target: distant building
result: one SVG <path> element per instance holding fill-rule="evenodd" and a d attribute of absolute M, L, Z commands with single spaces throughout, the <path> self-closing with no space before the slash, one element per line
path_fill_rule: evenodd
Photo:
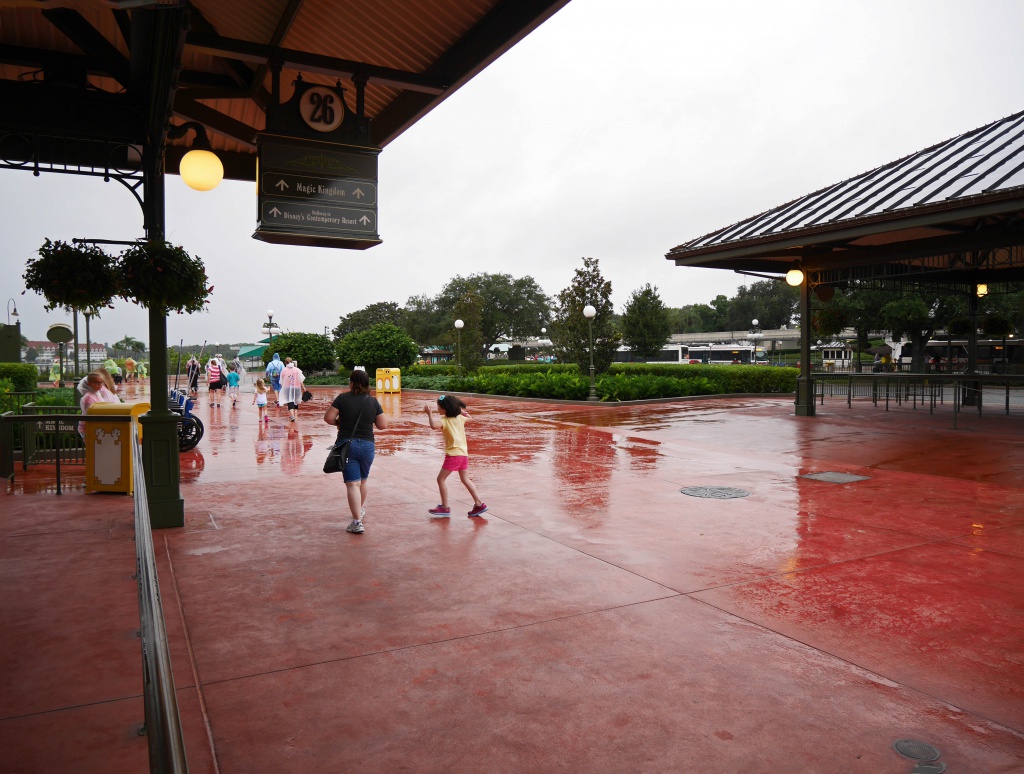
<path fill-rule="evenodd" d="M 45 340 L 43 341 L 29 341 L 27 345 L 22 348 L 22 360 L 27 363 L 27 349 L 35 349 L 36 355 L 35 364 L 50 364 L 58 359 L 58 344 Z M 91 347 L 80 341 L 79 346 L 79 362 L 87 362 L 89 350 L 91 349 L 91 361 L 100 365 L 107 357 L 107 350 L 104 344 L 92 342 Z M 67 357 L 74 358 L 73 346 L 69 344 L 66 349 Z"/>

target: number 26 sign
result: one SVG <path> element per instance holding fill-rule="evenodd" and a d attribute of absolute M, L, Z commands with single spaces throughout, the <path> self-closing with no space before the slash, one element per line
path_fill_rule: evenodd
<path fill-rule="evenodd" d="M 343 120 L 345 111 L 341 96 L 330 88 L 319 86 L 308 88 L 302 96 L 300 106 L 300 111 L 303 121 L 312 129 L 319 132 L 329 132 L 338 128 Z"/>

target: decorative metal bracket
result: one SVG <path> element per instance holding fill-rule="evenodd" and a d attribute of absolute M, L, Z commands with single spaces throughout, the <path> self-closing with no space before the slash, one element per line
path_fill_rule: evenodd
<path fill-rule="evenodd" d="M 100 177 L 106 182 L 113 180 L 120 183 L 130 191 L 144 213 L 142 149 L 141 145 L 52 135 L 7 133 L 0 135 L 0 169 L 15 169 L 31 171 L 35 177 L 44 172 Z"/>

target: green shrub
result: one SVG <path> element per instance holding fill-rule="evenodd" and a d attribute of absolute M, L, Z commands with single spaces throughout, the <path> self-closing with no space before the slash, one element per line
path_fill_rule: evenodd
<path fill-rule="evenodd" d="M 303 381 L 307 385 L 342 385 L 347 384 L 347 375 L 337 374 L 332 374 L 328 375 L 309 376 Z"/>
<path fill-rule="evenodd" d="M 602 401 L 621 401 L 738 393 L 792 393 L 795 389 L 796 369 L 759 366 L 727 366 L 616 364 L 609 373 L 596 378 L 596 392 Z M 571 400 L 585 400 L 589 393 L 589 375 L 580 374 L 574 364 L 564 368 L 524 369 L 516 366 L 482 369 L 474 374 L 463 377 L 441 373 L 403 376 L 403 387 L 417 389 Z"/>
<path fill-rule="evenodd" d="M 578 365 L 574 363 L 525 363 L 511 364 L 498 361 L 488 361 L 500 363 L 487 366 L 488 373 L 531 373 L 535 372 L 546 373 L 580 373 Z"/>
<path fill-rule="evenodd" d="M 398 368 L 403 370 L 413 363 L 418 353 L 418 347 L 403 330 L 390 323 L 380 323 L 367 330 L 351 333 L 337 343 L 337 355 L 345 374 L 357 365 L 364 366 L 372 382 L 377 368 Z"/>
<path fill-rule="evenodd" d="M 80 397 L 75 388 L 54 388 L 39 391 L 35 401 L 36 406 L 74 406 L 78 405 Z"/>
<path fill-rule="evenodd" d="M 0 413 L 15 410 L 15 402 L 9 394 L 14 391 L 14 382 L 8 378 L 0 378 Z"/>
<path fill-rule="evenodd" d="M 415 364 L 410 366 L 402 371 L 403 378 L 410 376 L 422 376 L 457 375 L 459 370 L 458 365 L 453 362 L 436 364 L 422 365 Z"/>
<path fill-rule="evenodd" d="M 13 391 L 26 392 L 36 390 L 40 372 L 34 364 L 24 363 L 0 363 L 0 379 L 9 379 L 14 385 Z"/>

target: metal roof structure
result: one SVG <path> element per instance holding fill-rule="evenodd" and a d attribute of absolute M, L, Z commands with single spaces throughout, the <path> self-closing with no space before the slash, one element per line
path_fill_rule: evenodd
<path fill-rule="evenodd" d="M 567 3 L 561 0 L 391 0 L 385 3 L 343 3 L 332 0 L 21 0 L 0 6 L 0 93 L 6 107 L 0 121 L 0 161 L 37 165 L 41 171 L 72 171 L 127 163 L 98 142 L 104 139 L 139 146 L 147 140 L 166 148 L 167 170 L 175 173 L 187 139 L 166 139 L 170 122 L 195 121 L 204 125 L 229 178 L 254 180 L 256 167 L 255 136 L 264 128 L 273 70 L 280 67 L 281 100 L 289 99 L 294 81 L 345 86 L 350 107 L 370 120 L 372 145 L 384 147 Z"/>
<path fill-rule="evenodd" d="M 673 248 L 665 256 L 680 265 L 754 272 L 783 273 L 798 265 L 806 271 L 812 285 L 837 284 L 851 279 L 876 280 L 891 286 L 909 282 L 959 285 L 1024 279 L 1024 114 L 1020 112 Z"/>

